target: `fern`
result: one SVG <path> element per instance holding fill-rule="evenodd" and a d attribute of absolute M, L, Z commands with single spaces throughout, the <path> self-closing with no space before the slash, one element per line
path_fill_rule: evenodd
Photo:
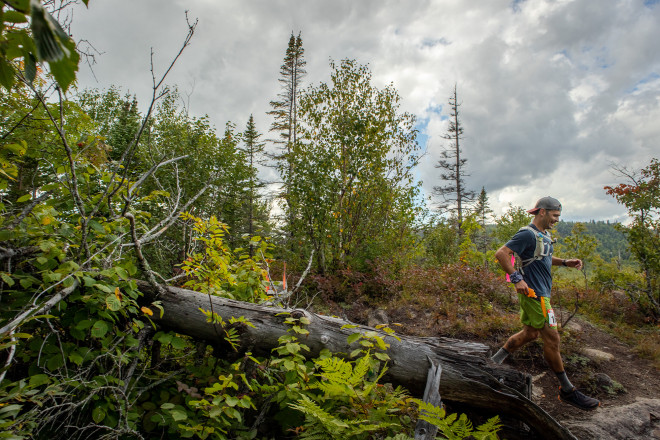
<path fill-rule="evenodd" d="M 495 416 L 487 420 L 487 422 L 477 427 L 477 432 L 473 432 L 472 435 L 474 437 L 478 440 L 497 440 L 498 438 L 496 432 L 500 430 L 502 425 L 498 416 Z"/>
<path fill-rule="evenodd" d="M 348 428 L 349 425 L 345 422 L 328 413 L 319 406 L 308 397 L 304 395 L 299 399 L 297 404 L 290 404 L 291 407 L 300 411 L 307 417 L 312 419 L 321 423 L 328 433 L 333 434 L 339 434 L 343 429 Z"/>
<path fill-rule="evenodd" d="M 419 415 L 419 419 L 426 421 L 436 426 L 445 438 L 451 440 L 461 440 L 467 437 L 471 436 L 479 440 L 498 440 L 497 433 L 501 427 L 499 417 L 496 416 L 490 419 L 485 423 L 477 427 L 475 431 L 471 422 L 465 414 L 458 415 L 454 414 L 447 415 L 445 409 L 422 401 L 418 399 L 413 399 L 418 405 L 420 410 Z"/>
<path fill-rule="evenodd" d="M 316 375 L 325 377 L 328 382 L 348 385 L 350 384 L 350 379 L 353 373 L 353 368 L 351 364 L 338 357 L 330 357 L 316 362 L 321 368 L 323 372 L 321 375 Z"/>
<path fill-rule="evenodd" d="M 349 379 L 349 385 L 354 386 L 358 385 L 364 378 L 371 369 L 371 356 L 368 354 L 358 360 Z"/>
<path fill-rule="evenodd" d="M 351 438 L 367 432 L 385 429 L 397 425 L 393 423 L 382 422 L 374 424 L 366 422 L 365 420 L 353 420 L 345 421 L 335 417 L 323 409 L 316 403 L 306 396 L 299 399 L 297 404 L 290 404 L 291 407 L 300 411 L 306 416 L 306 430 L 302 433 L 301 438 L 310 439 L 315 439 L 336 438 L 339 436 L 346 438 Z"/>

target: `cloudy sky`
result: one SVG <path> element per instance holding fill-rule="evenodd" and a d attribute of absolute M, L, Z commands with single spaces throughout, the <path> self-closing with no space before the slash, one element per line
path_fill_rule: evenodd
<path fill-rule="evenodd" d="M 529 207 L 541 196 L 552 195 L 563 202 L 565 220 L 625 220 L 625 211 L 603 192 L 603 186 L 621 181 L 612 171 L 612 165 L 640 168 L 660 153 L 660 0 L 238 0 L 91 0 L 89 10 L 81 6 L 74 11 L 72 32 L 76 39 L 87 39 L 101 53 L 93 70 L 81 68 L 79 86 L 105 88 L 113 84 L 136 95 L 143 104 L 149 100 L 151 83 L 149 60 L 153 48 L 156 71 L 161 73 L 178 50 L 187 32 L 185 12 L 200 21 L 192 41 L 168 78 L 168 84 L 177 85 L 194 116 L 207 114 L 220 131 L 229 120 L 242 129 L 252 113 L 262 134 L 267 132 L 271 122 L 268 103 L 279 92 L 278 75 L 290 34 L 301 32 L 307 65 L 306 86 L 329 80 L 329 61 L 350 58 L 369 65 L 376 86 L 392 83 L 402 97 L 402 109 L 417 116 L 421 147 L 428 152 L 417 173 L 428 195 L 440 182 L 434 165 L 447 143 L 441 136 L 447 131 L 448 100 L 456 84 L 465 132 L 462 152 L 467 159 L 468 185 L 478 191 L 484 186 L 496 214 L 502 214 L 509 203 Z"/>

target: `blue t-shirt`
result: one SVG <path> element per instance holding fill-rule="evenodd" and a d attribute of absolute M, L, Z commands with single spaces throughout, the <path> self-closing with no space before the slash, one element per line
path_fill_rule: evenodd
<path fill-rule="evenodd" d="M 522 261 L 533 258 L 536 247 L 537 235 L 543 237 L 543 258 L 532 262 L 525 266 L 522 271 L 524 271 L 523 278 L 529 287 L 533 288 L 538 297 L 551 297 L 552 279 L 551 271 L 553 248 L 552 239 L 549 233 L 544 233 L 540 231 L 532 224 L 528 225 L 536 231 L 535 233 L 527 229 L 519 230 L 514 236 L 505 246 L 515 252 Z"/>

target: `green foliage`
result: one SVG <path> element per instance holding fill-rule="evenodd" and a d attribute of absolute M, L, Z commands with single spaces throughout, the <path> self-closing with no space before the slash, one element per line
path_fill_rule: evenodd
<path fill-rule="evenodd" d="M 582 260 L 583 264 L 581 271 L 583 275 L 585 285 L 585 289 L 588 289 L 588 276 L 587 271 L 589 266 L 595 255 L 595 251 L 598 245 L 596 238 L 586 233 L 586 228 L 584 224 L 580 223 L 576 223 L 573 228 L 570 235 L 564 239 L 565 245 L 564 251 L 557 256 L 565 256 L 565 258 L 577 258 Z"/>
<path fill-rule="evenodd" d="M 225 242 L 225 236 L 228 230 L 227 224 L 219 222 L 213 215 L 207 222 L 188 213 L 183 213 L 182 218 L 192 222 L 192 231 L 196 234 L 193 240 L 200 244 L 201 248 L 191 254 L 181 265 L 182 269 L 190 279 L 184 283 L 184 287 L 211 295 L 221 296 L 249 302 L 257 303 L 268 299 L 266 292 L 268 286 L 265 267 L 266 260 L 271 257 L 270 253 L 272 246 L 268 241 L 259 236 L 249 237 L 248 245 L 250 253 L 241 247 L 231 252 Z"/>
<path fill-rule="evenodd" d="M 404 429 L 411 429 L 411 419 L 408 413 L 409 398 L 402 389 L 392 390 L 388 385 L 384 386 L 378 383 L 387 369 L 380 363 L 383 358 L 371 356 L 371 349 L 387 348 L 381 337 L 373 332 L 369 332 L 363 335 L 355 334 L 348 337 L 349 344 L 357 342 L 368 342 L 354 353 L 357 357 L 353 360 L 347 360 L 325 353 L 311 364 L 313 369 L 308 371 L 317 371 L 311 376 L 297 376 L 306 382 L 299 389 L 300 395 L 293 401 L 288 401 L 288 407 L 300 412 L 304 417 L 304 423 L 296 429 L 300 438 L 336 438 L 340 436 L 348 438 L 361 439 L 371 438 L 375 435 L 391 435 Z M 282 353 L 290 353 L 291 349 L 285 348 L 289 342 L 283 341 Z M 394 334 L 391 330 L 387 334 Z"/>
<path fill-rule="evenodd" d="M 428 228 L 424 233 L 423 242 L 426 250 L 426 254 L 430 256 L 432 264 L 444 264 L 456 262 L 460 253 L 458 232 L 454 222 L 441 219 L 438 223 Z"/>
<path fill-rule="evenodd" d="M 2 2 L 0 13 L 0 83 L 6 90 L 10 90 L 15 83 L 17 74 L 27 83 L 32 83 L 37 76 L 38 71 L 37 62 L 47 62 L 52 76 L 61 88 L 65 90 L 73 83 L 78 67 L 79 57 L 75 43 L 63 29 L 56 19 L 44 7 L 39 0 L 19 0 L 10 2 Z"/>
<path fill-rule="evenodd" d="M 583 223 L 586 228 L 586 233 L 596 238 L 597 242 L 595 253 L 604 260 L 608 261 L 614 258 L 620 259 L 624 263 L 630 264 L 630 256 L 631 256 L 626 237 L 618 228 L 616 223 L 611 223 L 608 221 L 593 221 Z M 553 237 L 558 237 L 558 244 L 563 244 L 563 237 L 569 236 L 576 222 L 566 221 L 561 220 L 554 226 Z"/>
<path fill-rule="evenodd" d="M 495 440 L 499 439 L 497 433 L 501 427 L 500 421 L 498 416 L 492 417 L 485 423 L 475 428 L 465 414 L 458 415 L 454 414 L 447 415 L 444 409 L 422 401 L 418 399 L 413 400 L 420 408 L 419 418 L 432 424 L 438 427 L 440 432 L 444 438 L 451 440 L 461 440 L 467 438 L 473 438 L 479 440 Z"/>
<path fill-rule="evenodd" d="M 510 240 L 521 227 L 528 225 L 531 221 L 530 214 L 529 215 L 523 207 L 510 205 L 509 206 L 508 210 L 500 217 L 496 221 L 496 227 L 494 231 L 494 236 L 498 247 Z"/>
<path fill-rule="evenodd" d="M 474 266 L 487 266 L 487 260 L 488 256 L 486 250 L 480 250 L 475 242 L 483 238 L 484 229 L 478 221 L 476 214 L 470 214 L 464 218 L 461 229 L 462 233 L 459 247 L 460 251 L 459 258 L 462 263 Z"/>
<path fill-rule="evenodd" d="M 344 268 L 350 266 L 361 266 L 370 255 L 369 249 L 373 246 L 379 247 L 380 255 L 408 246 L 414 215 L 417 209 L 415 200 L 418 190 L 411 170 L 417 162 L 417 145 L 413 116 L 399 112 L 399 96 L 391 86 L 379 90 L 371 84 L 371 74 L 367 68 L 351 60 L 343 60 L 339 66 L 332 63 L 331 82 L 307 90 L 301 98 L 299 116 L 301 140 L 293 146 L 292 163 L 295 174 L 287 182 L 289 203 L 298 208 L 294 234 L 300 244 L 315 251 L 319 270 Z"/>
<path fill-rule="evenodd" d="M 645 294 L 640 297 L 639 305 L 646 309 L 656 322 L 660 319 L 660 160 L 653 158 L 648 165 L 635 174 L 621 170 L 622 175 L 627 178 L 630 183 L 622 183 L 614 187 L 605 187 L 606 191 L 626 207 L 633 220 L 630 226 L 621 228 L 626 234 L 632 252 L 642 269 L 645 279 L 645 286 L 639 289 Z"/>

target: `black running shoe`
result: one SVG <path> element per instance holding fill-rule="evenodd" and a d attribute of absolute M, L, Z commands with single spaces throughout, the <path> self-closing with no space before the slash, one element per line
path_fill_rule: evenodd
<path fill-rule="evenodd" d="M 593 410 L 600 406 L 600 401 L 594 398 L 585 395 L 579 391 L 575 388 L 568 392 L 564 392 L 560 386 L 559 393 L 559 400 L 574 406 L 580 409 L 588 411 Z"/>

